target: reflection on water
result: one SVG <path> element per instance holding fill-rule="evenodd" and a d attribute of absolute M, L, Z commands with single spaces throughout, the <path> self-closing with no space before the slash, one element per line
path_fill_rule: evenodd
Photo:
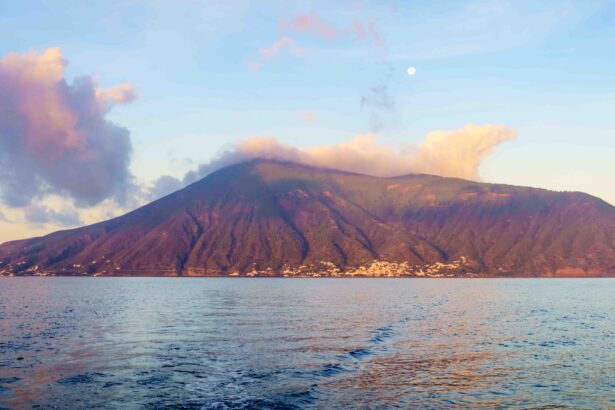
<path fill-rule="evenodd" d="M 1 278 L 0 283 L 0 407 L 112 408 L 117 407 L 234 409 L 275 408 L 545 408 L 615 408 L 615 281 L 606 279 L 516 279 L 437 279 L 305 279 L 49 278 Z"/>

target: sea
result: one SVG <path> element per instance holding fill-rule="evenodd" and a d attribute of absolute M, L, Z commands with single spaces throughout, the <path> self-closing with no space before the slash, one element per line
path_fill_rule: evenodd
<path fill-rule="evenodd" d="M 87 409 L 265 409 L 602 409 L 615 408 L 615 279 L 388 279 L 156 278 L 0 278 L 0 408 Z"/>

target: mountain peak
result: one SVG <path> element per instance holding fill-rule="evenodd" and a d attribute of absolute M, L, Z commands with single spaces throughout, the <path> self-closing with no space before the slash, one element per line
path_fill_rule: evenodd
<path fill-rule="evenodd" d="M 42 237 L 0 245 L 0 274 L 9 275 L 288 275 L 494 276 L 509 275 L 533 276 L 615 275 L 615 208 L 589 195 L 483 183 L 421 174 L 382 178 L 270 159 L 255 159 L 224 168 L 179 191 L 118 218 L 78 229 L 58 232 Z"/>

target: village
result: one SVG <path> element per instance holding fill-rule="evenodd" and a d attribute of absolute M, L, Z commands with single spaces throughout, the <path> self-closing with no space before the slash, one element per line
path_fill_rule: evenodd
<path fill-rule="evenodd" d="M 266 277 L 366 277 L 428 277 L 432 278 L 455 277 L 471 277 L 482 276 L 471 269 L 473 265 L 464 255 L 450 262 L 436 262 L 432 264 L 417 265 L 406 262 L 392 262 L 380 260 L 373 260 L 368 264 L 343 269 L 331 261 L 321 261 L 316 264 L 284 267 L 280 269 L 267 268 L 261 269 L 254 268 L 246 273 L 235 271 L 224 274 L 208 274 L 204 272 L 193 276 Z M 85 276 L 122 276 L 122 269 L 110 260 L 105 260 L 102 264 L 94 261 L 87 265 L 75 264 L 65 267 L 62 272 L 53 272 L 42 269 L 37 265 L 20 269 L 26 262 L 18 262 L 10 265 L 0 260 L 0 276 L 55 276 L 60 275 Z"/>
<path fill-rule="evenodd" d="M 344 270 L 341 269 L 331 261 L 322 261 L 317 265 L 303 265 L 296 267 L 287 267 L 282 270 L 282 277 L 431 277 L 435 278 L 440 277 L 467 277 L 480 276 L 470 270 L 471 264 L 465 256 L 461 256 L 457 259 L 448 263 L 436 262 L 432 264 L 414 265 L 407 262 L 393 262 L 378 260 L 372 260 L 371 263 Z M 253 269 L 244 276 L 255 277 L 278 276 L 276 272 L 269 268 L 264 271 L 260 271 Z M 239 272 L 235 272 L 229 276 L 240 276 Z"/>

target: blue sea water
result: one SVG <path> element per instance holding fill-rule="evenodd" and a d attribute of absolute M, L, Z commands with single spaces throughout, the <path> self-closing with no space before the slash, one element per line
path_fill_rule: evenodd
<path fill-rule="evenodd" d="M 270 409 L 497 408 L 553 408 L 590 409 L 615 408 L 615 280 L 601 279 L 239 279 L 181 278 L 1 278 L 0 283 L 0 408 L 123 408 Z"/>

